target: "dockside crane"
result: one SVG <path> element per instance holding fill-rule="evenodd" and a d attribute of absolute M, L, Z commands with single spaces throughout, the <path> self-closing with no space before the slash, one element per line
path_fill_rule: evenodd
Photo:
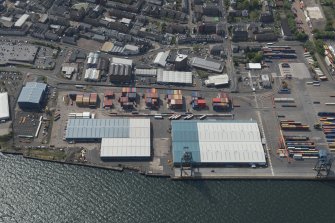
<path fill-rule="evenodd" d="M 320 150 L 319 153 L 319 158 L 314 168 L 314 169 L 317 173 L 316 177 L 322 178 L 320 177 L 326 177 L 328 176 L 334 160 L 334 158 L 331 153 L 329 153 L 325 150 Z"/>
<path fill-rule="evenodd" d="M 184 147 L 184 152 L 181 158 L 180 167 L 180 177 L 183 177 L 183 174 L 185 170 L 190 170 L 190 175 L 186 175 L 189 177 L 192 177 L 193 175 L 193 161 L 192 152 L 190 152 L 188 147 Z"/>

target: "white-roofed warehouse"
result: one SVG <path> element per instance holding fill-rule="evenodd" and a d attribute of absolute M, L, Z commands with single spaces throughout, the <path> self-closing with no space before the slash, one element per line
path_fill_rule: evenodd
<path fill-rule="evenodd" d="M 0 120 L 5 120 L 9 119 L 10 115 L 9 111 L 8 94 L 7 92 L 2 92 L 4 93 L 0 93 Z"/>
<path fill-rule="evenodd" d="M 180 120 L 176 121 L 172 121 L 172 141 L 173 161 L 175 165 L 179 165 L 185 150 L 185 148 L 192 153 L 193 161 L 195 165 L 249 165 L 265 165 L 266 161 L 263 146 L 261 142 L 261 138 L 257 122 L 253 121 L 201 121 L 193 120 L 191 121 Z"/>
<path fill-rule="evenodd" d="M 69 141 L 94 141 L 101 142 L 101 151 L 100 156 L 102 160 L 125 159 L 149 159 L 151 156 L 150 122 L 150 119 L 131 119 L 122 118 L 118 119 L 69 119 L 67 126 L 65 138 Z"/>

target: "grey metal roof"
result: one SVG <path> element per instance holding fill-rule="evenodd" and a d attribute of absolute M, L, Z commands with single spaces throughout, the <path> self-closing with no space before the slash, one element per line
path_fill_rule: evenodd
<path fill-rule="evenodd" d="M 156 76 L 157 74 L 157 69 L 135 69 L 135 75 L 140 76 Z"/>
<path fill-rule="evenodd" d="M 90 139 L 113 138 L 143 138 L 150 137 L 150 119 L 119 119 L 69 119 L 67 126 L 66 135 L 65 137 L 68 139 Z"/>
<path fill-rule="evenodd" d="M 220 63 L 215 62 L 207 60 L 202 58 L 196 57 L 195 57 L 191 60 L 191 64 L 192 66 L 204 69 L 211 70 L 217 72 L 222 72 L 223 68 L 222 64 Z"/>
<path fill-rule="evenodd" d="M 43 83 L 33 82 L 28 82 L 27 81 L 26 86 L 23 87 L 19 97 L 18 100 L 19 103 L 25 102 L 32 103 L 39 103 L 41 98 L 43 94 L 46 89 L 47 85 Z"/>
<path fill-rule="evenodd" d="M 89 139 L 110 138 L 129 138 L 129 119 L 69 119 L 67 126 L 66 135 L 66 139 Z"/>

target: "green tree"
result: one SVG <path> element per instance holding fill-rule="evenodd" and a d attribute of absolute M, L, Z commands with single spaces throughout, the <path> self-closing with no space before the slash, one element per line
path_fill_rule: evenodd
<path fill-rule="evenodd" d="M 297 40 L 302 41 L 306 41 L 308 39 L 308 35 L 306 33 L 302 32 L 297 32 L 296 36 Z"/>
<path fill-rule="evenodd" d="M 316 51 L 315 46 L 313 42 L 309 40 L 305 42 L 304 47 L 305 49 L 306 47 L 307 51 L 309 51 L 311 54 L 312 56 Z"/>
<path fill-rule="evenodd" d="M 324 42 L 322 40 L 318 39 L 316 40 L 315 41 L 315 47 L 317 52 L 322 56 L 326 55 L 325 54 L 324 46 Z"/>
<path fill-rule="evenodd" d="M 255 63 L 258 63 L 262 61 L 263 57 L 262 53 L 260 52 L 259 52 L 255 53 L 255 54 L 251 61 Z"/>
<path fill-rule="evenodd" d="M 260 4 L 259 0 L 251 0 L 250 3 L 249 9 L 251 10 L 260 9 Z"/>

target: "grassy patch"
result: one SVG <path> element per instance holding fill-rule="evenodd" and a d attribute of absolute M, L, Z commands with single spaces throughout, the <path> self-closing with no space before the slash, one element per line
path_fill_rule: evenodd
<path fill-rule="evenodd" d="M 29 157 L 35 158 L 48 160 L 61 161 L 65 159 L 66 155 L 64 151 L 57 150 L 41 149 L 30 149 L 26 151 L 25 155 Z"/>
<path fill-rule="evenodd" d="M 200 78 L 208 78 L 209 74 L 208 72 L 200 70 L 197 70 L 197 72 Z"/>
<path fill-rule="evenodd" d="M 13 134 L 11 131 L 10 133 L 6 135 L 0 136 L 0 143 L 3 142 L 8 142 L 11 138 L 12 140 Z"/>

